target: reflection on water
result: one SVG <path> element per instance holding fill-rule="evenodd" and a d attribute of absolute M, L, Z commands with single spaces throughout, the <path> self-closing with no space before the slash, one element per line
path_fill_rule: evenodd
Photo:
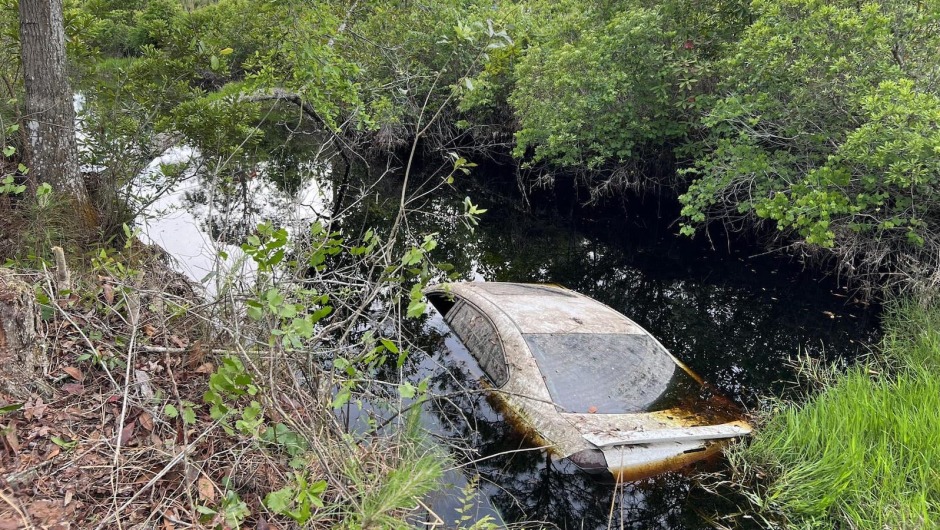
<path fill-rule="evenodd" d="M 278 169 L 272 164 L 260 164 L 249 170 L 233 172 L 224 178 L 203 172 L 198 152 L 190 148 L 173 148 L 151 162 L 141 176 L 145 188 L 135 191 L 136 196 L 156 195 L 141 217 L 141 234 L 145 241 L 158 244 L 176 259 L 178 268 L 192 280 L 204 284 L 210 297 L 216 293 L 215 283 L 227 275 L 248 282 L 255 274 L 254 263 L 244 259 L 240 246 L 260 222 L 271 222 L 294 233 L 306 229 L 311 222 L 328 217 L 328 206 L 332 199 L 331 186 L 325 176 L 329 172 L 328 168 L 306 165 L 306 184 L 289 194 L 265 175 Z M 181 177 L 171 178 L 164 174 L 165 167 L 176 165 L 183 168 Z"/>

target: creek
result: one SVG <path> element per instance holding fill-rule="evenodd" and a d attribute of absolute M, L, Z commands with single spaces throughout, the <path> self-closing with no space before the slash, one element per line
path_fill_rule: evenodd
<path fill-rule="evenodd" d="M 848 364 L 879 338 L 878 308 L 857 301 L 833 280 L 780 256 L 767 254 L 751 245 L 675 235 L 678 229 L 653 198 L 628 205 L 630 214 L 619 208 L 582 209 L 550 203 L 543 209 L 517 210 L 511 202 L 472 187 L 462 191 L 446 188 L 429 197 L 408 222 L 410 232 L 439 234 L 434 259 L 453 264 L 463 280 L 557 283 L 600 300 L 635 320 L 657 337 L 678 358 L 745 409 L 755 410 L 761 396 L 799 396 L 797 356 Z M 640 482 L 616 485 L 595 479 L 537 449 L 489 403 L 478 382 L 481 373 L 470 356 L 432 310 L 421 326 L 411 326 L 411 340 L 422 352 L 413 352 L 403 371 L 413 383 L 428 379 L 432 393 L 442 397 L 431 400 L 420 416 L 427 431 L 452 454 L 459 467 L 445 475 L 450 485 L 428 501 L 435 515 L 450 525 L 464 513 L 475 519 L 488 514 L 504 522 L 539 521 L 549 528 L 710 528 L 709 520 L 735 510 L 732 503 L 699 487 L 693 472 L 673 473 Z M 205 280 L 220 244 L 234 254 L 240 233 L 266 217 L 301 226 L 328 203 L 329 192 L 307 187 L 290 197 L 257 183 L 249 192 L 225 195 L 215 208 L 200 185 L 167 196 L 144 225 L 144 234 L 167 247 L 193 279 Z M 466 193 L 486 212 L 472 232 L 448 212 L 459 211 Z M 361 215 L 349 224 L 365 226 L 384 223 L 380 207 L 361 202 Z M 708 462 L 702 469 L 721 472 L 722 462 Z M 479 494 L 465 503 L 463 490 L 476 490 Z M 354 423 L 360 417 L 347 409 L 345 420 Z"/>

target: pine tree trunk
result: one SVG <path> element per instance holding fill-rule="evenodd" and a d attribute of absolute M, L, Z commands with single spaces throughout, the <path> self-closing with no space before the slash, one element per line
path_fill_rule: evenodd
<path fill-rule="evenodd" d="M 73 98 L 67 75 L 67 69 L 62 0 L 19 0 L 21 51 L 25 82 L 25 128 L 29 143 L 26 160 L 33 183 L 48 182 L 55 192 L 65 195 L 75 203 L 78 221 L 86 227 L 94 223 L 95 215 L 80 170 L 75 132 Z"/>

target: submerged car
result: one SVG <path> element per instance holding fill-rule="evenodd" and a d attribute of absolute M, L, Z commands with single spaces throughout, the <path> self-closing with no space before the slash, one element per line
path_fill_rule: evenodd
<path fill-rule="evenodd" d="M 590 472 L 611 472 L 617 480 L 635 480 L 682 467 L 717 453 L 727 440 L 747 435 L 752 430 L 732 404 L 711 392 L 702 392 L 706 387 L 701 379 L 667 351 L 658 340 L 632 320 L 596 300 L 556 285 L 488 282 L 446 283 L 426 289 L 426 296 L 481 367 L 502 410 L 526 427 L 536 442 Z"/>

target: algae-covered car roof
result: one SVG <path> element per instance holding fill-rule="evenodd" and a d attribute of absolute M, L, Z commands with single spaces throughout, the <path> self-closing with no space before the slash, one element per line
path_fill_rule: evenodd
<path fill-rule="evenodd" d="M 645 332 L 640 327 L 626 317 L 598 301 L 561 287 L 549 285 L 487 282 L 449 284 L 450 291 L 472 302 L 478 298 L 488 301 L 505 313 L 523 334 L 590 333 L 608 333 L 641 334 Z"/>
<path fill-rule="evenodd" d="M 427 289 L 426 294 L 500 391 L 494 394 L 508 414 L 521 419 L 554 453 L 568 458 L 584 469 L 608 469 L 619 479 L 634 479 L 703 458 L 710 451 L 717 451 L 716 440 L 738 437 L 750 431 L 748 424 L 737 421 L 739 414 L 711 407 L 716 395 L 702 401 L 702 381 L 671 354 L 658 340 L 630 319 L 602 303 L 557 285 L 486 282 L 447 283 Z M 498 373 L 493 369 L 503 365 L 507 368 Z"/>

